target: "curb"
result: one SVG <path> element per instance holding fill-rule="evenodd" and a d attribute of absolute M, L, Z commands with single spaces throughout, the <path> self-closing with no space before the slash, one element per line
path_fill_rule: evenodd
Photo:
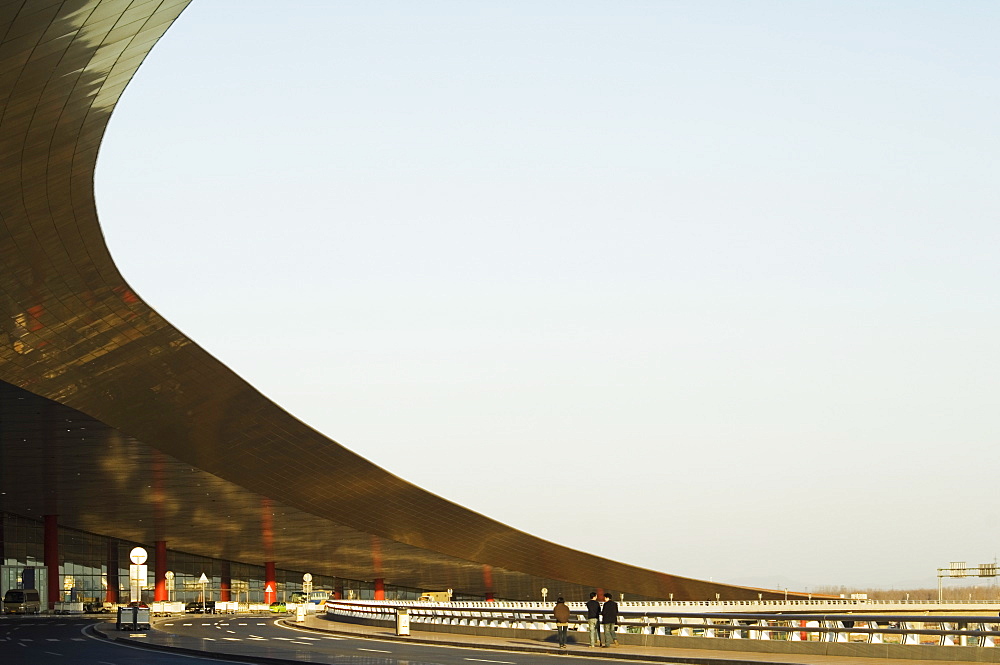
<path fill-rule="evenodd" d="M 483 646 L 459 641 L 435 640 L 409 636 L 394 636 L 393 641 L 407 642 L 419 644 L 507 652 L 537 653 L 557 656 L 566 655 L 577 657 L 652 662 L 678 663 L 690 665 L 796 665 L 787 661 L 780 662 L 731 658 L 713 658 L 636 654 L 611 650 L 587 648 L 583 651 L 560 650 L 554 647 L 503 645 L 493 645 Z M 366 635 L 347 631 L 317 627 L 282 619 L 278 622 L 284 626 L 320 633 L 325 633 L 358 639 L 372 639 L 385 641 L 387 637 Z"/>

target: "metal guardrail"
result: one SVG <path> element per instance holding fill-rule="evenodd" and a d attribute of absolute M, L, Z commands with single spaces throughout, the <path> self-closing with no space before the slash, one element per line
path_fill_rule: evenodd
<path fill-rule="evenodd" d="M 623 633 L 666 636 L 787 641 L 982 647 L 995 647 L 1000 636 L 1000 616 L 861 613 L 692 612 L 678 611 L 674 602 L 669 610 L 658 603 L 620 603 L 620 620 L 617 631 Z M 349 601 L 329 600 L 326 605 L 328 614 L 363 621 L 395 621 L 397 608 L 406 607 L 411 623 L 441 624 L 460 626 L 555 631 L 552 603 L 435 603 L 407 601 Z M 586 613 L 583 603 L 568 603 L 573 614 L 571 630 L 587 631 Z"/>

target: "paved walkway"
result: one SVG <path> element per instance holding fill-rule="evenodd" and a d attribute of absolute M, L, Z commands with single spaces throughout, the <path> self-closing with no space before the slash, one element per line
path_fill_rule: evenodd
<path fill-rule="evenodd" d="M 409 641 L 430 644 L 553 654 L 567 653 L 579 657 L 611 658 L 638 661 L 684 663 L 699 665 L 940 665 L 950 662 L 943 652 L 942 659 L 930 660 L 896 659 L 818 655 L 783 654 L 658 647 L 645 647 L 626 645 L 609 648 L 590 648 L 587 644 L 570 646 L 566 651 L 558 649 L 554 641 L 545 641 L 555 635 L 541 630 L 538 639 L 491 637 L 414 630 L 412 623 L 410 637 L 396 636 L 394 629 L 333 621 L 322 615 L 307 615 L 305 623 L 296 623 L 293 618 L 285 622 L 289 625 L 340 635 L 397 641 Z"/>

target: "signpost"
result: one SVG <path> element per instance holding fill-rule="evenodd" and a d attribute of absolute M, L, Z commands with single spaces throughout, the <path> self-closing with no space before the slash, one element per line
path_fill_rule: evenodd
<path fill-rule="evenodd" d="M 204 571 L 198 581 L 201 586 L 201 599 L 202 607 L 203 611 L 207 612 L 206 584 L 210 581 Z"/>
<path fill-rule="evenodd" d="M 129 575 L 130 579 L 130 602 L 137 603 L 141 600 L 141 591 L 146 582 L 148 575 L 148 568 L 146 564 L 148 557 L 146 550 L 140 547 L 134 547 L 130 553 L 130 560 L 131 562 Z"/>
<path fill-rule="evenodd" d="M 164 575 L 165 579 L 165 585 L 167 593 L 167 601 L 170 602 L 172 601 L 172 593 L 174 589 L 174 580 L 175 574 L 171 571 L 167 571 Z"/>
<path fill-rule="evenodd" d="M 938 602 L 943 603 L 943 578 L 962 578 L 969 577 L 992 578 L 999 577 L 997 572 L 998 566 L 996 562 L 988 563 L 983 563 L 976 566 L 969 566 L 963 561 L 961 562 L 950 562 L 949 568 L 937 568 L 938 594 Z"/>

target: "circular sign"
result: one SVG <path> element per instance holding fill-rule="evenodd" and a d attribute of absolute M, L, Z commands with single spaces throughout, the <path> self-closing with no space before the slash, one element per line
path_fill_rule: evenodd
<path fill-rule="evenodd" d="M 170 580 L 174 579 L 174 573 L 171 571 L 167 571 L 164 575 L 165 579 Z"/>
<path fill-rule="evenodd" d="M 140 547 L 134 547 L 130 552 L 130 559 L 132 563 L 137 564 L 142 564 L 146 562 L 148 557 L 146 550 Z"/>
<path fill-rule="evenodd" d="M 311 582 L 313 578 L 313 577 L 310 573 L 307 573 L 303 574 L 302 578 L 304 582 Z"/>

